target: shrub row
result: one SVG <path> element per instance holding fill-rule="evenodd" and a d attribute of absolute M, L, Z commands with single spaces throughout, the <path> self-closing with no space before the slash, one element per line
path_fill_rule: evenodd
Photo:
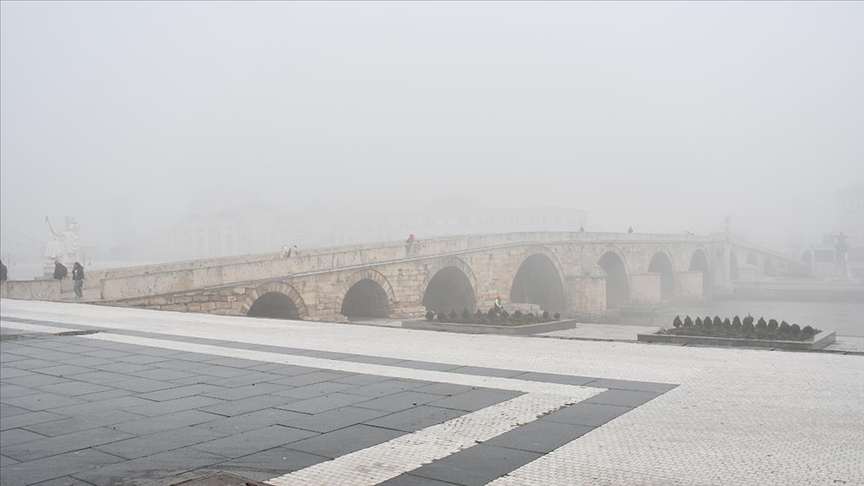
<path fill-rule="evenodd" d="M 491 308 L 485 313 L 479 310 L 472 314 L 468 309 L 463 309 L 460 315 L 454 310 L 436 314 L 432 311 L 428 311 L 425 316 L 427 321 L 435 321 L 446 323 L 482 324 L 503 325 L 518 325 L 536 323 L 541 323 L 557 321 L 561 319 L 560 313 L 556 313 L 552 316 L 548 311 L 544 311 L 540 314 L 529 313 L 525 314 L 518 310 L 511 314 L 505 311 L 496 314 L 495 308 Z"/>
<path fill-rule="evenodd" d="M 720 316 L 691 319 L 689 315 L 682 321 L 679 315 L 674 318 L 671 329 L 661 329 L 660 333 L 678 335 L 756 339 L 783 340 L 796 340 L 800 341 L 809 340 L 822 331 L 808 325 L 802 328 L 797 324 L 790 325 L 785 321 L 779 322 L 775 319 L 771 319 L 766 322 L 761 316 L 754 325 L 754 318 L 749 315 L 742 319 L 736 316 L 731 320 L 727 317 L 721 320 Z"/>

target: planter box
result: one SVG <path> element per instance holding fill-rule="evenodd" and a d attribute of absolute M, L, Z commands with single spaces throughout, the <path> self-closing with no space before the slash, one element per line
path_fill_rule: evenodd
<path fill-rule="evenodd" d="M 441 323 L 436 321 L 416 320 L 402 322 L 402 327 L 408 329 L 441 331 L 448 332 L 479 334 L 496 334 L 519 335 L 528 335 L 575 328 L 577 321 L 573 320 L 567 320 L 544 323 L 539 323 L 507 326 L 503 325 L 472 324 L 450 323 Z"/>
<path fill-rule="evenodd" d="M 818 334 L 810 341 L 766 340 L 695 336 L 685 336 L 662 334 L 637 334 L 638 341 L 677 344 L 688 344 L 704 346 L 762 348 L 796 350 L 820 350 L 835 342 L 836 338 L 834 331 L 823 331 Z"/>

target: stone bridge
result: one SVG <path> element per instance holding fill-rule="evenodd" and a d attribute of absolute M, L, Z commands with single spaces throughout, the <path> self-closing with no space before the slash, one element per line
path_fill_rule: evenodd
<path fill-rule="evenodd" d="M 801 263 L 769 250 L 729 241 L 724 235 L 701 236 L 685 235 L 550 232 L 466 236 L 419 240 L 412 245 L 389 243 L 302 251 L 290 258 L 275 254 L 205 260 L 115 270 L 89 276 L 88 286 L 97 286 L 101 304 L 230 315 L 344 322 L 348 318 L 404 318 L 420 316 L 428 310 L 436 311 L 488 309 L 497 295 L 506 303 L 529 303 L 539 305 L 542 309 L 585 320 L 599 320 L 622 309 L 643 309 L 678 300 L 698 300 L 707 296 L 730 294 L 733 280 L 741 274 L 776 275 L 797 271 Z"/>

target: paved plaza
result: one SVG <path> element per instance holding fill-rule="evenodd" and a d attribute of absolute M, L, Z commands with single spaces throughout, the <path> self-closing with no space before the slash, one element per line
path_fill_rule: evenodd
<path fill-rule="evenodd" d="M 455 334 L 375 326 L 253 319 L 57 303 L 3 300 L 0 307 L 0 477 L 1 485 L 170 485 L 222 472 L 269 485 L 590 485 L 601 484 L 698 485 L 864 485 L 864 357 L 856 355 L 703 348 L 553 338 Z"/>

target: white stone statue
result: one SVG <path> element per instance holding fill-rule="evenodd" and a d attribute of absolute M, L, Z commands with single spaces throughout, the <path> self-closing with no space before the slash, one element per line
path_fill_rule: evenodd
<path fill-rule="evenodd" d="M 68 267 L 76 262 L 80 262 L 79 231 L 79 226 L 73 217 L 66 216 L 64 228 L 59 232 L 54 231 L 47 216 L 46 221 L 53 236 L 46 248 L 45 257 L 51 261 L 58 260 Z"/>

